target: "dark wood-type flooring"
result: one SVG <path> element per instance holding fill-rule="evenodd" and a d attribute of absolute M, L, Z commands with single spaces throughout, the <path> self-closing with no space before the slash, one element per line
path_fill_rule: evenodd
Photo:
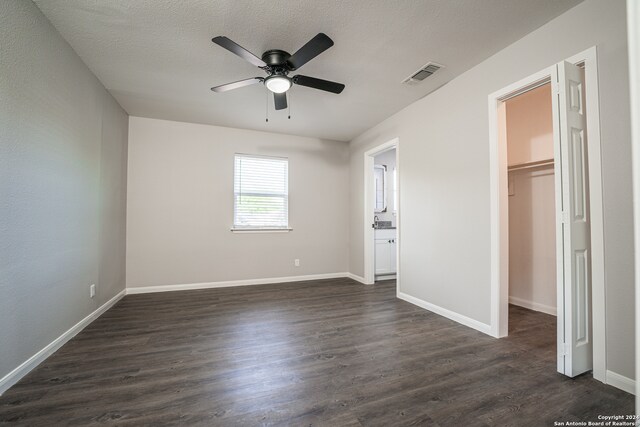
<path fill-rule="evenodd" d="M 0 423 L 34 426 L 109 424 L 117 425 L 294 426 L 393 426 L 416 425 L 443 426 L 552 426 L 554 421 L 596 420 L 597 415 L 633 414 L 634 402 L 631 395 L 593 380 L 589 374 L 571 380 L 555 372 L 555 317 L 511 306 L 510 337 L 498 340 L 395 298 L 395 282 L 382 282 L 370 287 L 345 279 L 321 281 L 127 296 L 42 364 L 0 398 Z"/>

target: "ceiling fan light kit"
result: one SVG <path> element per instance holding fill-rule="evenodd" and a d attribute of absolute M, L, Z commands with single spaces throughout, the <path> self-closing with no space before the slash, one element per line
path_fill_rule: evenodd
<path fill-rule="evenodd" d="M 296 70 L 335 44 L 325 33 L 319 33 L 292 55 L 282 50 L 268 50 L 259 58 L 225 36 L 213 37 L 213 42 L 242 58 L 266 72 L 268 77 L 254 77 L 210 88 L 215 92 L 223 92 L 258 83 L 263 83 L 267 89 L 274 94 L 275 110 L 287 109 L 287 97 L 286 93 L 294 84 L 338 94 L 345 88 L 344 84 L 301 75 L 289 77 L 289 72 Z"/>
<path fill-rule="evenodd" d="M 267 77 L 264 81 L 265 86 L 272 92 L 277 93 L 283 93 L 287 91 L 292 86 L 292 82 L 288 77 L 279 75 L 274 75 Z"/>

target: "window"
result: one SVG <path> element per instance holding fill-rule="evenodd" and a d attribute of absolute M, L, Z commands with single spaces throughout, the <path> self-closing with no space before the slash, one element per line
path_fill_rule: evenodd
<path fill-rule="evenodd" d="M 235 159 L 234 184 L 234 229 L 288 229 L 288 158 L 266 157 L 236 154 Z"/>

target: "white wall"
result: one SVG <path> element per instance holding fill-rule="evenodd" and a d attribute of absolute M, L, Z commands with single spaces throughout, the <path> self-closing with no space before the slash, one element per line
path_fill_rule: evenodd
<path fill-rule="evenodd" d="M 1 379 L 101 305 L 125 288 L 125 222 L 127 138 L 128 116 L 120 107 L 31 1 L 3 0 L 0 4 L 0 368 Z M 96 299 L 89 299 L 89 286 L 92 282 L 98 285 Z"/>
<path fill-rule="evenodd" d="M 507 153 L 509 166 L 538 161 L 554 159 L 553 127 L 552 106 L 551 84 L 549 83 L 510 99 L 506 101 L 507 141 L 508 148 Z"/>
<path fill-rule="evenodd" d="M 129 164 L 127 226 L 127 287 L 139 287 L 186 284 L 344 272 L 348 271 L 348 184 L 349 180 L 348 147 L 346 143 L 302 137 L 195 124 L 131 117 L 129 133 Z M 289 221 L 294 231 L 287 233 L 240 234 L 229 231 L 233 221 L 233 169 L 235 153 L 281 156 L 289 158 Z M 294 267 L 295 258 L 300 259 L 300 267 Z"/>
<path fill-rule="evenodd" d="M 511 303 L 555 315 L 557 292 L 556 280 L 555 201 L 555 190 L 553 166 L 531 170 L 510 171 L 509 176 L 515 194 L 509 196 L 509 295 Z"/>
<path fill-rule="evenodd" d="M 640 3 L 635 0 L 627 0 L 629 52 L 631 95 L 632 140 L 633 154 L 634 205 L 635 223 L 635 266 L 637 270 L 640 266 L 640 220 Z M 640 309 L 640 275 L 636 275 L 636 355 L 640 355 Z M 636 414 L 640 414 L 640 381 L 636 381 Z M 640 377 L 640 362 L 636 361 L 636 378 Z"/>
<path fill-rule="evenodd" d="M 401 292 L 486 324 L 490 323 L 490 240 L 488 95 L 506 86 L 595 45 L 598 49 L 604 198 L 607 344 L 607 369 L 629 378 L 634 378 L 634 288 L 631 189 L 628 62 L 624 2 L 587 0 L 481 63 L 434 92 L 372 128 L 351 142 L 350 272 L 359 275 L 363 273 L 363 228 L 362 201 L 363 151 L 397 137 L 400 142 L 400 250 Z"/>
<path fill-rule="evenodd" d="M 396 216 L 393 210 L 393 203 L 395 192 L 394 193 L 393 176 L 393 171 L 396 166 L 396 150 L 392 149 L 374 157 L 374 164 L 387 166 L 387 212 L 374 213 L 380 221 L 391 221 L 392 226 L 396 226 Z"/>

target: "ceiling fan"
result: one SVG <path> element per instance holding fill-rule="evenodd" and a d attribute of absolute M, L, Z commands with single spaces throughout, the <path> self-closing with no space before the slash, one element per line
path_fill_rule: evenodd
<path fill-rule="evenodd" d="M 215 92 L 223 92 L 258 83 L 262 83 L 274 94 L 275 110 L 287 109 L 287 98 L 286 93 L 294 84 L 340 94 L 346 85 L 299 74 L 292 77 L 288 77 L 289 73 L 298 69 L 333 45 L 333 41 L 323 33 L 319 33 L 292 55 L 282 50 L 269 50 L 263 53 L 261 59 L 225 36 L 214 37 L 211 41 L 237 55 L 266 72 L 268 77 L 254 77 L 210 88 Z"/>

